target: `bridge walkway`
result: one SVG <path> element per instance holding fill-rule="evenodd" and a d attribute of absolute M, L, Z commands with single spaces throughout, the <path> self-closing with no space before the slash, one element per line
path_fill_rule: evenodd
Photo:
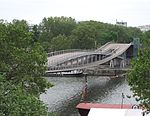
<path fill-rule="evenodd" d="M 65 71 L 74 70 L 79 70 L 97 66 L 105 63 L 117 57 L 118 57 L 126 51 L 131 45 L 132 44 L 121 44 L 111 43 L 106 45 L 101 49 L 96 51 L 96 50 L 93 52 L 75 52 L 75 54 L 73 53 L 66 53 L 61 55 L 53 56 L 53 60 L 55 61 L 53 64 L 53 66 L 56 66 L 56 64 L 61 63 L 67 60 L 70 60 L 70 58 L 74 59 L 78 59 L 77 58 L 82 56 L 89 55 L 89 56 L 95 54 L 106 54 L 111 53 L 110 55 L 103 59 L 98 61 L 92 62 L 91 63 L 78 65 L 79 64 L 73 65 L 67 66 L 67 65 L 65 66 L 51 67 L 52 65 L 51 66 L 52 56 L 49 60 L 49 70 L 47 71 L 48 73 L 57 72 Z M 109 51 L 113 51 L 113 53 L 112 53 Z"/>

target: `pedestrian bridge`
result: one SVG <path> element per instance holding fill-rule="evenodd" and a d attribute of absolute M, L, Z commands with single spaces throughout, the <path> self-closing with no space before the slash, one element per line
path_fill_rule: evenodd
<path fill-rule="evenodd" d="M 132 43 L 127 44 L 125 43 L 115 43 L 109 42 L 95 50 L 78 50 L 80 49 L 66 50 L 58 51 L 49 53 L 48 56 L 48 61 L 47 63 L 48 67 L 48 71 L 47 69 L 46 73 L 54 73 L 71 71 L 76 70 L 81 70 L 83 71 L 90 68 L 94 68 L 98 67 L 103 69 L 104 68 L 115 68 L 122 67 L 120 68 L 126 67 L 129 63 L 132 56 L 133 58 L 133 47 Z"/>

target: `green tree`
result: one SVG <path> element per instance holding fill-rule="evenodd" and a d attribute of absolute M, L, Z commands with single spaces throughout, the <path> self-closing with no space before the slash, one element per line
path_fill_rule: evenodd
<path fill-rule="evenodd" d="M 95 43 L 96 39 L 95 41 L 96 35 L 96 28 L 90 24 L 86 23 L 82 22 L 84 23 L 80 22 L 82 23 L 79 23 L 77 27 L 72 31 L 71 40 L 72 38 L 72 48 L 81 49 L 88 49 L 95 48 Z"/>
<path fill-rule="evenodd" d="M 47 32 L 52 34 L 52 37 L 55 37 L 59 35 L 60 34 L 68 36 L 70 35 L 72 30 L 75 28 L 76 24 L 76 23 L 75 19 L 73 19 L 70 17 L 65 17 L 61 16 L 63 17 L 52 17 L 44 18 L 40 24 L 41 28 L 42 27 L 44 28 L 40 31 L 45 32 Z"/>
<path fill-rule="evenodd" d="M 43 102 L 39 100 L 39 95 L 44 92 L 52 85 L 43 78 L 41 77 L 44 73 L 46 69 L 47 56 L 44 50 L 41 45 L 37 42 L 33 42 L 32 32 L 29 31 L 29 27 L 26 21 L 13 20 L 13 22 L 11 23 L 6 23 L 2 21 L 0 23 L 0 74 L 4 76 L 0 76 L 0 115 L 46 115 L 47 111 L 47 107 L 43 103 Z"/>
<path fill-rule="evenodd" d="M 18 21 L 16 20 L 12 22 L 14 23 L 6 23 L 8 24 L 2 23 L 0 25 L 0 72 L 3 73 L 8 81 L 12 81 L 14 84 L 18 84 L 22 83 L 22 86 L 28 91 L 37 95 L 45 91 L 45 89 L 49 87 L 50 85 L 45 79 L 40 77 L 44 74 L 44 73 L 46 69 L 47 56 L 40 44 L 36 42 L 34 44 L 32 39 L 32 35 L 29 31 L 27 23 L 24 21 Z"/>
<path fill-rule="evenodd" d="M 150 30 L 145 32 L 144 31 L 142 38 L 142 40 L 141 40 L 144 45 L 144 47 L 149 47 L 150 39 Z"/>
<path fill-rule="evenodd" d="M 32 37 L 33 38 L 32 41 L 33 39 L 33 43 L 36 42 L 40 41 L 39 40 L 40 32 L 38 25 L 35 25 L 31 26 Z"/>
<path fill-rule="evenodd" d="M 61 50 L 70 49 L 71 45 L 71 41 L 70 38 L 69 38 L 64 35 L 58 35 L 58 36 L 53 38 L 51 42 L 53 52 L 54 51 Z"/>
<path fill-rule="evenodd" d="M 128 43 L 133 41 L 131 40 L 136 37 L 136 38 L 141 36 L 143 34 L 142 33 L 139 29 L 131 27 L 126 27 L 109 24 L 90 20 L 91 21 L 86 21 L 76 22 L 75 19 L 70 18 L 72 17 L 65 17 L 61 16 L 63 17 L 52 17 L 44 18 L 40 24 L 39 27 L 40 34 L 39 41 L 42 45 L 46 51 L 50 51 L 54 50 L 54 43 L 52 42 L 54 37 L 56 37 L 60 35 L 63 35 L 72 40 L 67 39 L 70 41 L 71 41 L 71 48 L 81 48 L 85 49 L 96 48 L 106 43 L 111 41 Z"/>
<path fill-rule="evenodd" d="M 0 75 L 0 115 L 3 116 L 7 115 L 8 116 L 38 116 L 40 115 L 45 116 L 48 114 L 47 110 L 48 112 L 47 106 L 45 104 L 32 94 L 30 94 L 22 88 L 22 85 L 15 85 L 7 80 L 6 79 L 6 78 Z"/>
<path fill-rule="evenodd" d="M 42 43 L 42 47 L 43 45 L 46 51 L 50 51 L 52 46 L 52 43 L 51 42 L 53 38 L 59 36 L 59 35 L 63 35 L 67 37 L 71 35 L 72 30 L 76 27 L 76 23 L 75 19 L 73 19 L 70 17 L 65 17 L 61 16 L 63 17 L 52 17 L 44 18 L 40 24 L 39 27 L 41 33 L 40 34 L 40 43 Z"/>
<path fill-rule="evenodd" d="M 150 46 L 149 48 L 150 44 L 150 39 L 146 39 L 146 45 L 145 43 L 143 47 L 139 52 L 138 57 L 132 61 L 132 69 L 129 73 L 128 76 L 128 80 L 130 87 L 131 85 L 131 90 L 133 91 L 134 95 L 136 98 L 138 100 L 143 104 L 150 110 Z"/>

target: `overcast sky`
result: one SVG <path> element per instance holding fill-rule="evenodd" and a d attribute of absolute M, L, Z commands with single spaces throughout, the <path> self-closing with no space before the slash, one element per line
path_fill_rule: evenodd
<path fill-rule="evenodd" d="M 10 21 L 13 19 L 24 19 L 28 21 L 30 23 L 37 24 L 41 22 L 41 21 L 44 17 L 57 16 L 65 16 L 74 18 L 78 21 L 89 20 L 93 20 L 100 21 L 102 22 L 115 24 L 116 20 L 120 21 L 124 21 L 128 23 L 128 26 L 138 26 L 143 25 L 150 24 L 150 0 L 0 0 L 0 19 L 4 19 Z"/>

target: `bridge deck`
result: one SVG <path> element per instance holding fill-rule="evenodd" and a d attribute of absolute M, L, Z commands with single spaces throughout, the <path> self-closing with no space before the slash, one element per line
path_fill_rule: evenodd
<path fill-rule="evenodd" d="M 111 44 L 108 44 L 104 46 L 100 49 L 96 50 L 92 52 L 78 52 L 80 51 L 76 52 L 66 53 L 62 54 L 49 57 L 48 58 L 48 66 L 57 66 L 55 65 L 66 61 L 72 59 L 77 59 L 77 58 L 82 56 L 89 55 L 89 56 L 95 54 L 106 54 L 111 53 L 110 55 L 103 59 L 98 61 L 92 62 L 87 64 L 77 65 L 76 66 L 72 65 L 73 66 L 57 67 L 52 69 L 48 71 L 45 71 L 50 73 L 55 72 L 57 72 L 73 70 L 77 70 L 84 69 L 97 66 L 105 63 L 117 57 L 118 57 L 124 53 L 131 45 L 131 44 L 109 43 Z"/>

